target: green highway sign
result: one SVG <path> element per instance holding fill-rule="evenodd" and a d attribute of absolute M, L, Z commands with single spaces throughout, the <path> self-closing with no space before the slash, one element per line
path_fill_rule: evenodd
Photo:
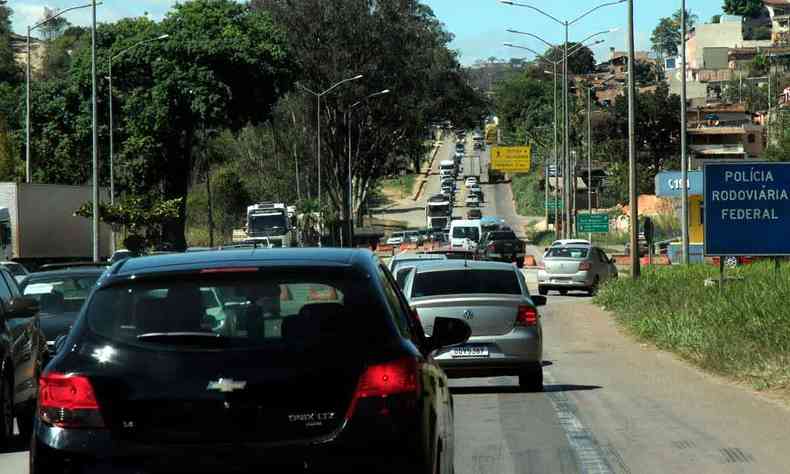
<path fill-rule="evenodd" d="M 559 209 L 561 210 L 564 208 L 562 199 L 555 203 L 555 199 L 549 199 L 548 202 L 544 202 L 544 208 L 551 210 L 555 209 Z"/>
<path fill-rule="evenodd" d="M 609 233 L 609 214 L 577 214 L 577 232 L 582 233 Z"/>

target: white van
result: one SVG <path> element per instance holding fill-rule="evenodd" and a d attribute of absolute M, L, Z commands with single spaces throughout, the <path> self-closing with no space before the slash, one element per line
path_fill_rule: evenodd
<path fill-rule="evenodd" d="M 453 220 L 450 226 L 450 242 L 451 250 L 475 251 L 480 240 L 482 232 L 481 220 Z"/>
<path fill-rule="evenodd" d="M 455 162 L 452 160 L 444 160 L 440 162 L 440 176 L 443 177 L 447 176 L 454 177 L 455 173 Z"/>

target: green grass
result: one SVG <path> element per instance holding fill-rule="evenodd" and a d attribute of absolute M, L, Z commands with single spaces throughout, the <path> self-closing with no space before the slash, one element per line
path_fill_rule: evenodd
<path fill-rule="evenodd" d="M 628 278 L 622 278 L 603 287 L 595 299 L 595 303 L 613 312 L 621 324 L 641 340 L 652 342 L 662 349 L 673 351 L 685 359 L 709 371 L 751 384 L 758 389 L 790 390 L 790 268 L 785 264 L 777 274 L 771 262 L 764 262 L 734 270 L 729 273 L 740 279 L 725 284 L 722 292 L 716 287 L 704 287 L 705 278 L 718 277 L 718 270 L 709 265 L 658 267 L 645 270 L 641 279 L 635 281 Z"/>
<path fill-rule="evenodd" d="M 403 198 L 408 197 L 413 191 L 416 178 L 416 175 L 412 174 L 401 176 L 385 180 L 382 181 L 382 188 L 390 189 L 394 189 L 400 192 L 400 197 Z"/>
<path fill-rule="evenodd" d="M 541 188 L 539 172 L 530 174 L 518 175 L 512 175 L 512 189 L 518 213 L 523 216 L 539 216 L 544 215 L 545 211 L 544 209 L 545 193 Z"/>

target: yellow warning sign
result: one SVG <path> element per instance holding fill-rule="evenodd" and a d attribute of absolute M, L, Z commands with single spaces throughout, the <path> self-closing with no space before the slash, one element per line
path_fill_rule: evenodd
<path fill-rule="evenodd" d="M 523 146 L 521 147 L 492 147 L 491 152 L 491 167 L 496 170 L 508 173 L 529 173 L 531 166 L 531 146 Z"/>

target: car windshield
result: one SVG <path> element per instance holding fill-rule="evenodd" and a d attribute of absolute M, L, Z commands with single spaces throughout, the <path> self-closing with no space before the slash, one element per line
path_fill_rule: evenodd
<path fill-rule="evenodd" d="M 266 214 L 262 215 L 250 216 L 250 225 L 249 230 L 251 235 L 256 236 L 278 235 L 283 233 L 287 226 L 287 224 L 285 216 L 281 214 Z"/>
<path fill-rule="evenodd" d="M 344 341 L 349 344 L 355 334 L 363 333 L 368 338 L 380 340 L 386 334 L 381 318 L 371 317 L 377 307 L 367 279 L 344 269 L 321 269 L 323 270 L 265 271 L 206 278 L 194 276 L 117 284 L 97 291 L 91 300 L 86 315 L 90 330 L 113 341 L 135 345 L 162 344 L 182 345 L 182 340 L 157 335 L 179 333 L 200 333 L 221 337 L 231 347 L 271 347 L 278 351 L 299 351 L 307 345 L 329 347 Z"/>
<path fill-rule="evenodd" d="M 51 314 L 73 313 L 78 312 L 94 287 L 101 274 L 97 273 L 93 275 L 37 276 L 28 277 L 19 288 L 23 294 L 38 301 L 42 313 Z"/>
<path fill-rule="evenodd" d="M 462 227 L 454 227 L 452 233 L 452 238 L 457 239 L 469 239 L 475 242 L 479 241 L 480 235 L 480 230 L 476 227 Z"/>
<path fill-rule="evenodd" d="M 549 250 L 547 257 L 550 258 L 559 258 L 582 259 L 586 258 L 590 249 L 578 247 L 554 247 Z"/>
<path fill-rule="evenodd" d="M 477 270 L 459 269 L 457 270 L 427 271 L 416 274 L 412 287 L 412 297 L 416 298 L 447 295 L 474 294 L 495 294 L 516 295 L 523 294 L 514 270 Z"/>

